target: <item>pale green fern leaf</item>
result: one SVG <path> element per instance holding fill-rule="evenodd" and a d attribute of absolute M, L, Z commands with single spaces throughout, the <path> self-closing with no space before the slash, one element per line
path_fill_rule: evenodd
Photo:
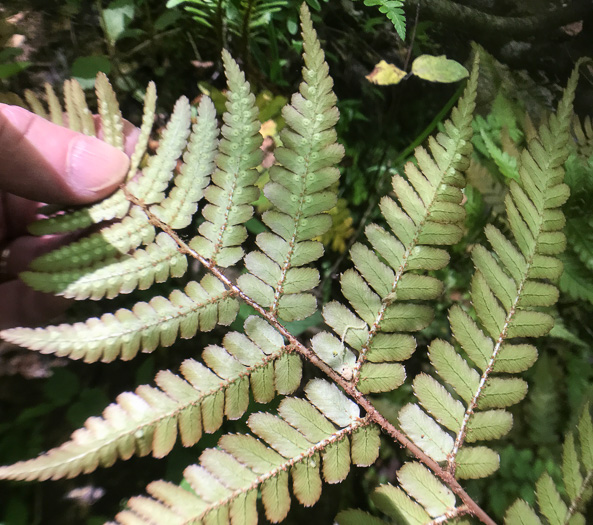
<path fill-rule="evenodd" d="M 61 126 L 63 125 L 63 110 L 60 101 L 52 87 L 49 83 L 45 83 L 46 98 L 49 110 L 49 118 L 52 122 Z"/>
<path fill-rule="evenodd" d="M 140 128 L 140 132 L 132 155 L 130 158 L 130 167 L 128 173 L 128 179 L 135 176 L 142 159 L 146 153 L 148 144 L 154 121 L 156 110 L 157 93 L 156 92 L 156 85 L 151 80 L 147 87 L 143 102 L 143 111 L 142 122 Z M 93 216 L 91 209 L 91 216 Z"/>
<path fill-rule="evenodd" d="M 163 201 L 165 191 L 177 165 L 177 160 L 185 148 L 190 131 L 190 111 L 189 100 L 185 97 L 181 97 L 176 103 L 170 119 L 160 139 L 157 154 L 149 158 L 147 165 L 143 170 L 140 178 L 130 180 L 126 185 L 126 189 L 137 199 L 147 205 Z"/>
<path fill-rule="evenodd" d="M 510 181 L 510 191 L 505 200 L 507 215 L 514 242 L 493 226 L 486 226 L 486 235 L 492 247 L 492 252 L 477 244 L 471 253 L 476 270 L 471 283 L 471 296 L 478 323 L 458 306 L 451 307 L 449 319 L 453 335 L 471 361 L 462 356 L 452 345 L 440 340 L 433 341 L 429 348 L 430 361 L 444 384 L 422 373 L 415 379 L 413 385 L 418 404 L 409 404 L 399 412 L 400 427 L 420 448 L 437 461 L 446 461 L 449 472 L 462 479 L 487 477 L 498 468 L 498 454 L 484 446 L 467 447 L 467 443 L 488 441 L 505 436 L 512 426 L 512 415 L 504 409 L 522 400 L 527 392 L 527 383 L 520 378 L 494 374 L 523 372 L 538 358 L 536 348 L 516 338 L 545 336 L 553 326 L 553 318 L 541 309 L 554 305 L 558 298 L 558 290 L 551 282 L 558 278 L 562 267 L 556 256 L 564 249 L 565 239 L 561 231 L 565 222 L 560 206 L 568 199 L 568 188 L 563 182 L 563 165 L 569 153 L 568 141 L 572 102 L 578 76 L 576 69 L 570 79 L 557 111 L 523 152 L 519 171 L 520 182 Z"/>
<path fill-rule="evenodd" d="M 46 271 L 50 268 L 57 271 L 89 265 L 119 253 L 125 253 L 143 243 L 152 242 L 151 235 L 147 232 L 151 231 L 154 239 L 154 227 L 147 223 L 146 215 L 142 212 L 136 215 L 140 219 L 115 223 L 104 228 L 99 232 L 87 238 L 72 243 L 35 259 L 30 266 L 33 270 Z M 138 180 L 133 179 L 126 183 L 126 189 L 136 198 L 145 204 L 160 202 L 164 197 L 164 192 L 176 166 L 177 160 L 185 146 L 189 132 L 190 116 L 189 101 L 183 96 L 177 102 L 170 120 L 162 136 L 156 155 L 151 157 Z M 93 247 L 88 249 L 91 242 Z"/>
<path fill-rule="evenodd" d="M 54 272 L 24 272 L 21 277 L 31 287 L 38 290 L 77 299 L 99 299 L 105 296 L 111 298 L 120 293 L 129 293 L 137 287 L 147 289 L 154 282 L 162 282 L 170 277 L 181 277 L 187 269 L 187 257 L 180 253 L 176 242 L 165 234 L 160 234 L 156 242 L 149 242 L 155 228 L 148 224 L 142 211 L 139 216 L 144 225 L 138 224 L 140 231 L 136 232 L 129 228 L 123 232 L 120 224 L 105 228 L 100 232 L 42 257 L 32 263 L 31 269 L 51 267 Z M 198 121 L 194 126 L 180 172 L 175 179 L 175 185 L 163 201 L 150 207 L 150 211 L 174 229 L 187 226 L 196 210 L 198 202 L 202 197 L 212 170 L 218 135 L 214 107 L 209 98 L 203 97 L 198 110 Z M 124 254 L 139 245 L 128 241 L 135 238 L 148 245 L 143 249 L 137 249 L 129 256 Z M 79 269 L 63 269 L 74 262 Z M 117 256 L 110 260 L 100 259 L 107 256 Z M 87 267 L 89 261 L 100 260 Z M 121 224 L 129 223 L 131 219 L 127 218 Z M 139 212 L 133 208 L 132 215 Z"/>
<path fill-rule="evenodd" d="M 562 495 L 553 480 L 546 471 L 537 481 L 535 493 L 539 512 L 546 520 L 541 520 L 537 513 L 523 500 L 518 500 L 506 511 L 504 525 L 524 524 L 535 525 L 546 523 L 553 525 L 563 525 L 568 523 L 572 525 L 578 525 L 586 523 L 584 511 L 586 505 L 593 496 L 591 488 L 593 477 L 593 426 L 588 405 L 584 408 L 578 423 L 577 429 L 579 434 L 580 448 L 576 446 L 574 435 L 570 431 L 566 436 L 563 447 L 562 468 L 562 478 L 565 491 Z"/>
<path fill-rule="evenodd" d="M 205 449 L 200 458 L 200 464 L 188 467 L 183 474 L 193 492 L 162 482 L 151 483 L 147 488 L 151 497 L 131 498 L 127 509 L 116 516 L 117 523 L 160 524 L 201 522 L 208 523 L 257 523 L 256 502 L 259 490 L 267 519 L 274 523 L 282 521 L 290 509 L 289 477 L 291 477 L 293 493 L 299 502 L 307 507 L 315 504 L 321 494 L 322 482 L 335 483 L 342 481 L 348 473 L 352 462 L 357 460 L 360 448 L 368 448 L 370 443 L 375 443 L 373 450 L 364 458 L 365 462 L 376 459 L 378 452 L 378 430 L 364 419 L 359 418 L 358 407 L 334 386 L 320 379 L 314 379 L 304 388 L 308 399 L 284 398 L 278 408 L 278 415 L 260 412 L 250 415 L 248 425 L 254 435 L 228 434 L 221 438 L 216 449 Z"/>
<path fill-rule="evenodd" d="M 80 120 L 80 115 L 75 100 L 72 84 L 78 82 L 73 79 L 64 81 L 63 90 L 64 102 L 67 118 L 67 126 L 74 131 L 79 132 L 81 131 L 82 127 Z"/>
<path fill-rule="evenodd" d="M 250 273 L 241 276 L 237 282 L 244 292 L 257 299 L 259 304 L 285 321 L 304 319 L 314 313 L 317 305 L 313 295 L 305 293 L 319 284 L 319 274 L 316 269 L 303 267 L 319 258 L 323 252 L 322 243 L 311 239 L 324 234 L 331 226 L 331 218 L 327 212 L 336 204 L 335 192 L 328 190 L 340 177 L 336 165 L 343 157 L 343 147 L 336 143 L 335 125 L 339 116 L 326 62 L 307 9 L 303 7 L 301 14 L 305 64 L 300 92 L 293 95 L 291 105 L 284 107 L 282 113 L 287 125 L 279 134 L 284 146 L 274 151 L 278 164 L 270 169 L 270 181 L 264 188 L 264 193 L 275 208 L 264 213 L 262 220 L 272 231 L 258 234 L 256 241 L 261 250 L 249 253 L 245 258 L 245 265 Z"/>
<path fill-rule="evenodd" d="M 83 323 L 65 324 L 40 328 L 13 328 L 0 332 L 0 337 L 6 340 L 34 350 L 91 362 L 99 361 L 108 362 L 118 358 L 125 360 L 132 359 L 141 348 L 143 352 L 151 352 L 158 346 L 171 346 L 178 337 L 192 338 L 198 330 L 211 331 L 217 324 L 228 325 L 234 320 L 238 310 L 238 303 L 215 276 L 206 275 L 200 283 L 192 281 L 185 288 L 184 292 L 175 289 L 167 299 L 158 295 L 149 301 L 136 303 L 132 309 L 120 309 L 113 314 L 105 314 L 100 318 L 92 318 Z"/>
<path fill-rule="evenodd" d="M 104 73 L 100 72 L 97 76 L 95 84 L 98 106 L 98 110 L 101 120 L 101 127 L 104 141 L 120 150 L 124 150 L 123 119 L 115 93 L 107 77 Z"/>
<path fill-rule="evenodd" d="M 70 91 L 74 108 L 77 114 L 77 117 L 80 127 L 79 131 L 85 135 L 96 136 L 96 131 L 93 117 L 91 112 L 88 107 L 86 100 L 86 96 L 79 82 L 73 79 L 70 82 Z"/>
<path fill-rule="evenodd" d="M 170 227 L 174 229 L 184 228 L 189 225 L 197 207 L 197 202 L 202 198 L 210 176 L 214 170 L 214 161 L 218 139 L 218 130 L 214 105 L 209 97 L 203 96 L 198 107 L 196 124 L 192 127 L 192 132 L 179 174 L 174 178 L 174 186 L 167 197 L 160 204 L 156 204 L 150 207 L 151 212 Z"/>
<path fill-rule="evenodd" d="M 28 89 L 24 91 L 25 100 L 29 106 L 32 112 L 46 119 L 48 119 L 47 113 L 43 105 L 37 96 L 32 91 Z"/>
<path fill-rule="evenodd" d="M 113 195 L 97 203 L 72 212 L 68 212 L 34 222 L 28 226 L 29 231 L 35 235 L 40 235 L 69 232 L 108 220 L 123 218 L 130 209 L 130 204 L 121 189 L 115 191 Z M 156 88 L 154 83 L 150 82 L 145 93 L 142 123 L 140 133 L 130 163 L 128 178 L 135 175 L 139 164 L 145 153 L 152 128 L 156 109 Z M 60 102 L 50 85 L 46 84 L 47 96 L 52 122 L 62 124 Z"/>
<path fill-rule="evenodd" d="M 33 289 L 78 300 L 89 299 L 97 300 L 104 297 L 110 299 L 122 293 L 131 293 L 134 289 L 146 290 L 155 282 L 164 282 L 170 277 L 182 277 L 188 269 L 187 257 L 179 252 L 177 243 L 168 235 L 161 232 L 152 243 L 148 244 L 145 249 L 135 249 L 131 255 L 98 262 L 92 266 L 58 272 L 41 272 L 25 271 L 20 274 L 20 278 Z"/>
<path fill-rule="evenodd" d="M 346 271 L 341 278 L 342 293 L 350 303 L 352 310 L 336 302 L 327 303 L 323 311 L 325 321 L 334 331 L 337 337 L 327 335 L 315 338 L 313 347 L 317 354 L 347 379 L 353 379 L 362 393 L 391 391 L 401 385 L 405 378 L 404 367 L 397 362 L 408 358 L 415 349 L 414 337 L 405 333 L 422 330 L 432 322 L 433 308 L 425 302 L 439 298 L 444 284 L 432 276 L 417 274 L 418 270 L 428 271 L 443 268 L 449 260 L 447 252 L 438 246 L 456 244 L 461 237 L 465 213 L 461 204 L 465 180 L 463 174 L 469 163 L 472 130 L 471 123 L 476 94 L 478 66 L 476 61 L 464 95 L 444 126 L 445 131 L 429 141 L 429 151 L 420 147 L 415 152 L 418 164 L 408 163 L 405 168 L 407 179 L 399 175 L 394 176 L 392 183 L 398 202 L 386 196 L 380 203 L 381 211 L 392 232 L 374 224 L 367 227 L 365 233 L 374 251 L 359 243 L 352 247 L 351 256 L 356 268 Z"/>
<path fill-rule="evenodd" d="M 33 260 L 29 269 L 36 271 L 50 271 L 57 272 L 89 266 L 96 262 L 118 255 L 124 255 L 138 246 L 151 243 L 155 237 L 155 227 L 148 222 L 148 218 L 144 211 L 137 206 L 133 206 L 121 222 L 117 222 L 103 228 L 98 232 L 56 249 Z"/>
<path fill-rule="evenodd" d="M 212 345 L 205 349 L 202 356 L 205 364 L 189 359 L 182 363 L 179 376 L 167 371 L 160 371 L 155 378 L 158 389 L 145 385 L 138 387 L 135 393 L 125 393 L 118 396 L 117 402 L 108 406 L 101 417 L 93 417 L 64 444 L 35 459 L 0 468 L 0 477 L 10 479 L 56 479 L 91 472 L 99 466 L 109 466 L 118 459 L 127 459 L 133 455 L 162 457 L 168 454 L 179 437 L 185 447 L 197 443 L 204 432 L 213 433 L 219 428 L 224 418 L 239 419 L 250 404 L 250 390 L 256 403 L 269 403 L 278 393 L 290 394 L 301 384 L 301 360 L 291 353 L 282 336 L 263 319 L 252 315 L 244 323 L 245 334 L 232 332 L 225 336 L 222 347 Z M 298 428 L 306 427 L 306 436 L 321 441 L 334 432 L 336 428 L 309 404 L 301 400 L 292 400 L 293 408 L 285 418 Z M 309 397 L 314 404 L 323 407 L 323 395 L 340 404 L 331 407 L 328 415 L 346 426 L 358 415 L 356 407 L 327 383 L 315 388 L 315 383 L 309 386 Z M 375 461 L 378 446 L 378 434 L 360 428 L 353 439 L 353 457 L 362 463 Z M 252 454 L 254 459 L 277 455 L 256 441 L 256 450 L 236 450 L 239 458 Z M 196 317 L 183 320 L 180 327 L 183 336 L 195 331 L 198 321 Z M 237 440 L 232 436 L 225 436 L 227 441 Z M 245 436 L 246 444 L 255 439 Z"/>
<path fill-rule="evenodd" d="M 253 215 L 253 203 L 259 196 L 259 189 L 253 186 L 259 175 L 255 169 L 260 163 L 264 153 L 260 149 L 263 139 L 259 133 L 260 125 L 254 96 L 250 91 L 250 86 L 243 73 L 227 51 L 223 51 L 223 58 L 229 91 L 227 95 L 227 110 L 223 116 L 224 123 L 216 161 L 217 170 L 212 174 L 212 184 L 205 190 L 205 196 L 209 203 L 202 209 L 202 215 L 206 220 L 199 227 L 200 236 L 195 236 L 189 245 L 201 255 L 219 266 L 226 267 L 234 264 L 243 257 L 243 250 L 240 245 L 248 235 L 243 224 Z"/>

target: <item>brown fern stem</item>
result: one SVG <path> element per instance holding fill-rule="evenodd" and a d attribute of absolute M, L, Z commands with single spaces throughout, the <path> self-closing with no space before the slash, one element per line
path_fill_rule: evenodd
<path fill-rule="evenodd" d="M 335 383 L 341 387 L 358 405 L 366 411 L 368 417 L 396 442 L 406 449 L 421 462 L 433 471 L 461 500 L 469 512 L 486 525 L 497 525 L 488 515 L 465 491 L 452 474 L 443 468 L 386 419 L 360 391 L 356 388 L 352 382 L 346 380 L 323 361 L 309 348 L 305 346 L 284 327 L 273 314 L 263 308 L 249 297 L 220 270 L 217 266 L 194 250 L 178 236 L 176 232 L 151 213 L 145 204 L 129 193 L 122 185 L 122 189 L 129 200 L 144 210 L 152 224 L 167 233 L 178 245 L 181 252 L 199 261 L 228 288 L 233 295 L 239 297 L 253 308 L 287 339 L 294 350 L 305 359 L 319 369 Z"/>

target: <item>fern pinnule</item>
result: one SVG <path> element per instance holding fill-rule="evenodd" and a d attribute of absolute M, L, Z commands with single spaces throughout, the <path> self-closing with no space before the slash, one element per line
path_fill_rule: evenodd
<path fill-rule="evenodd" d="M 131 310 L 123 308 L 98 318 L 90 318 L 85 323 L 64 324 L 42 328 L 12 328 L 0 332 L 0 336 L 7 341 L 44 353 L 50 353 L 91 362 L 99 361 L 109 362 L 119 358 L 126 360 L 132 359 L 140 349 L 144 352 L 151 352 L 158 346 L 171 346 L 178 337 L 192 338 L 198 330 L 210 332 L 217 324 L 228 325 L 235 319 L 238 309 L 238 303 L 220 281 L 211 275 L 206 275 L 200 283 L 191 280 L 186 286 L 184 292 L 175 289 L 167 299 L 161 296 L 154 297 L 148 302 L 137 302 Z"/>
<path fill-rule="evenodd" d="M 61 105 L 60 101 L 52 87 L 49 83 L 45 83 L 44 87 L 45 89 L 47 106 L 48 104 L 49 114 L 48 119 L 54 123 L 63 126 L 63 109 Z"/>
<path fill-rule="evenodd" d="M 33 235 L 41 235 L 70 232 L 109 220 L 123 218 L 130 209 L 130 203 L 126 198 L 122 190 L 118 189 L 110 196 L 99 202 L 74 211 L 67 212 L 33 222 L 27 227 Z M 127 178 L 129 179 L 136 174 L 140 162 L 146 151 L 148 142 L 153 125 L 156 109 L 156 88 L 154 83 L 150 82 L 145 93 L 141 129 L 131 159 Z M 47 99 L 50 110 L 51 121 L 62 126 L 62 116 L 60 102 L 50 85 L 46 84 Z M 106 109 L 112 106 L 102 106 Z M 98 94 L 104 94 L 102 90 Z M 103 102 L 99 102 L 100 107 Z M 116 116 L 114 121 L 118 121 Z"/>
<path fill-rule="evenodd" d="M 336 165 L 343 157 L 343 147 L 336 143 L 335 125 L 339 118 L 332 81 L 328 74 L 328 67 L 311 22 L 309 12 L 303 7 L 301 17 L 305 64 L 300 92 L 293 95 L 291 105 L 284 107 L 282 114 L 288 126 L 279 133 L 284 146 L 274 151 L 278 164 L 270 168 L 270 181 L 264 188 L 264 193 L 273 205 L 273 209 L 264 213 L 262 220 L 272 231 L 259 234 L 256 241 L 261 251 L 250 252 L 245 258 L 245 266 L 250 273 L 240 276 L 238 283 L 242 290 L 273 314 L 286 322 L 308 318 L 316 309 L 316 299 L 308 292 L 320 282 L 317 269 L 303 267 L 319 258 L 324 253 L 321 243 L 312 239 L 324 234 L 331 227 L 331 218 L 327 213 L 336 203 L 335 192 L 327 189 L 340 179 Z"/>
<path fill-rule="evenodd" d="M 305 390 L 308 399 L 286 398 L 279 404 L 278 415 L 258 412 L 249 416 L 248 425 L 254 435 L 227 434 L 222 437 L 216 449 L 205 449 L 200 458 L 200 464 L 187 467 L 184 477 L 194 492 L 185 491 L 162 481 L 146 487 L 152 498 L 131 498 L 129 508 L 116 516 L 118 523 L 159 524 L 205 522 L 218 519 L 225 523 L 237 523 L 256 524 L 257 518 L 256 503 L 258 488 L 261 492 L 266 517 L 275 524 L 286 518 L 291 503 L 288 485 L 290 474 L 294 495 L 301 504 L 310 506 L 316 503 L 321 493 L 322 478 L 329 483 L 341 482 L 348 473 L 351 463 L 368 465 L 374 462 L 378 454 L 379 440 L 378 428 L 359 417 L 359 408 L 341 393 L 338 388 L 320 379 L 310 381 Z"/>
<path fill-rule="evenodd" d="M 27 89 L 24 92 L 25 100 L 29 107 L 32 112 L 48 120 L 48 115 L 42 103 L 33 91 Z"/>
<path fill-rule="evenodd" d="M 217 168 L 212 175 L 212 183 L 205 191 L 205 197 L 209 203 L 202 210 L 202 215 L 206 220 L 199 227 L 200 235 L 193 238 L 189 245 L 202 256 L 218 266 L 227 267 L 232 265 L 242 258 L 243 250 L 240 246 L 247 236 L 244 224 L 253 215 L 253 207 L 251 203 L 258 199 L 259 191 L 254 185 L 258 177 L 258 173 L 255 168 L 261 163 L 264 154 L 260 149 L 263 139 L 259 132 L 260 124 L 257 118 L 258 112 L 250 86 L 237 64 L 226 50 L 222 53 L 229 90 L 227 96 L 227 110 L 223 116 L 224 124 L 221 131 L 222 136 L 215 161 Z"/>
<path fill-rule="evenodd" d="M 98 111 L 101 121 L 101 127 L 103 135 L 103 140 L 109 144 L 123 151 L 124 147 L 124 135 L 123 131 L 124 123 L 120 108 L 114 91 L 107 77 L 104 73 L 101 72 L 96 75 L 95 87 L 98 105 Z"/>
<path fill-rule="evenodd" d="M 156 457 L 163 457 L 170 451 L 179 436 L 184 446 L 190 446 L 199 441 L 203 432 L 212 433 L 220 427 L 224 418 L 239 419 L 248 407 L 251 392 L 256 403 L 268 403 L 278 393 L 286 395 L 294 392 L 301 382 L 301 361 L 284 342 L 283 337 L 263 319 L 252 315 L 244 323 L 244 333 L 229 332 L 223 340 L 223 346 L 210 345 L 203 352 L 203 363 L 189 359 L 182 363 L 180 376 L 163 370 L 154 378 L 158 388 L 143 385 L 133 393 L 125 393 L 117 397 L 117 402 L 106 408 L 101 418 L 93 417 L 64 444 L 35 459 L 0 468 L 0 477 L 12 479 L 56 479 L 90 472 L 100 466 L 110 465 L 119 458 L 127 459 L 134 454 L 142 456 L 151 453 Z M 211 328 L 218 314 L 220 323 L 229 324 L 237 311 L 236 303 L 227 301 L 225 309 L 213 303 L 198 310 L 195 304 L 189 305 L 193 313 L 177 323 L 182 337 L 192 337 L 200 322 L 203 330 Z M 194 282 L 186 288 L 186 296 L 178 292 L 169 297 L 173 304 L 187 307 L 191 300 L 214 284 L 214 278 L 208 277 L 202 281 L 203 288 Z M 151 304 L 163 314 L 168 310 L 164 299 L 160 297 L 160 304 Z M 88 332 L 99 324 L 95 320 L 87 323 Z M 84 357 L 90 361 L 100 357 L 87 352 Z M 147 351 L 152 343 L 143 341 L 143 349 Z M 132 351 L 124 349 L 129 358 Z M 151 334 L 158 339 L 158 332 Z M 86 333 L 88 341 L 92 334 Z M 125 325 L 130 326 L 130 318 Z"/>
<path fill-rule="evenodd" d="M 415 349 L 414 337 L 405 333 L 422 330 L 432 321 L 433 310 L 425 301 L 437 299 L 442 291 L 443 284 L 434 277 L 420 274 L 416 270 L 435 270 L 444 267 L 449 259 L 447 252 L 438 246 L 455 244 L 461 237 L 465 214 L 461 204 L 465 182 L 463 171 L 467 168 L 471 151 L 471 122 L 476 95 L 478 68 L 476 61 L 464 95 L 444 126 L 445 131 L 429 141 L 430 153 L 422 147 L 416 149 L 417 166 L 409 162 L 405 167 L 407 179 L 397 174 L 392 180 L 398 203 L 386 196 L 380 203 L 382 213 L 391 229 L 392 233 L 375 224 L 368 226 L 365 233 L 374 250 L 357 243 L 352 247 L 351 256 L 356 268 L 345 272 L 341 278 L 342 293 L 350 303 L 352 310 L 336 302 L 327 303 L 323 311 L 324 319 L 337 335 L 319 334 L 313 340 L 313 347 L 318 355 L 347 378 L 352 379 L 362 393 L 390 391 L 401 385 L 405 378 L 404 366 L 397 362 L 407 359 Z M 357 352 L 356 358 L 347 345 Z"/>

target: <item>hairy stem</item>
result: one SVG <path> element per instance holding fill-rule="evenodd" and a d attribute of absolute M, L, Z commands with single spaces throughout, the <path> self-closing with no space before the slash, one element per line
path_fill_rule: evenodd
<path fill-rule="evenodd" d="M 176 232 L 151 213 L 144 204 L 132 195 L 122 186 L 123 191 L 131 202 L 143 208 L 152 224 L 167 233 L 178 245 L 181 252 L 192 257 L 200 262 L 229 289 L 232 294 L 240 298 L 253 308 L 287 339 L 297 353 L 320 370 L 334 382 L 338 385 L 367 413 L 367 417 L 376 424 L 396 442 L 406 449 L 417 459 L 433 471 L 461 500 L 469 512 L 486 525 L 497 525 L 488 515 L 467 493 L 461 486 L 452 474 L 443 468 L 386 419 L 373 405 L 353 384 L 342 377 L 317 356 L 312 349 L 306 347 L 281 324 L 276 317 L 249 297 L 220 270 L 217 266 L 194 250 L 178 236 Z"/>

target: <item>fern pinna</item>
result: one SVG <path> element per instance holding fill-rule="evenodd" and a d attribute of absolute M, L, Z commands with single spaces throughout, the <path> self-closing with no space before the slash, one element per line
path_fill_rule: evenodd
<path fill-rule="evenodd" d="M 560 277 L 564 218 L 560 207 L 569 195 L 563 177 L 577 74 L 573 74 L 559 107 L 522 154 L 518 182 L 512 181 L 506 201 L 508 229 L 485 228 L 492 250 L 476 245 L 471 253 L 476 269 L 470 290 L 476 316 L 456 304 L 448 315 L 456 346 L 437 338 L 427 350 L 435 375 L 422 372 L 411 381 L 417 401 L 401 408 L 398 429 L 373 406 L 368 395 L 394 391 L 407 380 L 403 363 L 417 348 L 413 334 L 429 326 L 435 314 L 431 302 L 440 297 L 444 284 L 431 273 L 449 264 L 448 246 L 458 243 L 464 234 L 464 172 L 469 165 L 478 68 L 476 59 L 464 93 L 450 119 L 392 182 L 393 196 L 380 201 L 384 225 L 372 224 L 364 230 L 368 243 L 355 243 L 350 252 L 354 267 L 341 274 L 341 291 L 348 304 L 333 300 L 321 309 L 329 330 L 316 333 L 308 346 L 294 336 L 284 323 L 308 318 L 318 310 L 313 290 L 321 280 L 314 264 L 324 253 L 318 238 L 330 228 L 343 149 L 333 128 L 339 118 L 330 76 L 306 6 L 301 11 L 304 54 L 303 84 L 283 111 L 286 124 L 264 194 L 273 206 L 261 218 L 268 230 L 255 236 L 256 249 L 245 254 L 248 222 L 260 193 L 256 183 L 262 155 L 255 97 L 238 66 L 226 51 L 222 54 L 229 89 L 220 132 L 212 102 L 203 96 L 192 127 L 188 99 L 179 99 L 154 155 L 143 161 L 155 111 L 156 95 L 153 83 L 147 88 L 142 128 L 127 181 L 107 200 L 83 209 L 58 213 L 32 225 L 34 233 L 62 232 L 101 223 L 98 231 L 36 260 L 22 278 L 34 288 L 78 299 L 110 298 L 187 274 L 189 260 L 200 261 L 204 275 L 169 294 L 72 325 L 7 329 L 0 334 L 5 340 L 39 351 L 91 362 L 125 359 L 234 321 L 241 301 L 253 308 L 241 331 L 229 331 L 218 345 L 207 345 L 199 359 L 186 359 L 178 374 L 161 370 L 152 385 L 121 394 L 99 417 L 91 417 L 65 444 L 39 457 L 0 468 L 0 478 L 38 481 L 75 476 L 135 455 L 166 456 L 178 440 L 187 447 L 248 411 L 251 397 L 263 407 L 247 416 L 248 434 L 226 434 L 184 472 L 185 484 L 156 481 L 147 486 L 148 495 L 131 499 L 115 519 L 121 524 L 257 523 L 259 509 L 274 524 L 288 515 L 292 494 L 305 507 L 317 503 L 325 483 L 343 482 L 352 464 L 369 467 L 379 456 L 381 430 L 415 457 L 398 470 L 399 487 L 381 484 L 371 496 L 381 518 L 360 510 L 343 510 L 336 518 L 341 525 L 393 522 L 439 523 L 468 514 L 485 523 L 493 523 L 458 481 L 486 477 L 498 468 L 498 453 L 479 442 L 500 438 L 509 431 L 513 418 L 505 408 L 523 399 L 528 385 L 518 375 L 537 360 L 537 350 L 524 338 L 544 336 L 554 322 L 545 309 L 555 303 L 559 294 L 552 283 Z M 563 459 L 567 504 L 548 475 L 535 488 L 540 512 L 551 523 L 580 523 L 593 472 L 593 429 L 587 409 L 579 422 L 580 452 L 569 433 Z M 122 148 L 122 118 L 107 78 L 98 76 L 97 93 L 106 142 Z M 92 134 L 91 116 L 77 83 L 68 81 L 64 90 L 69 125 Z M 507 523 L 540 523 L 536 512 L 520 500 L 507 513 Z M 313 365 L 327 376 L 307 381 L 300 396 L 303 361 Z M 61 105 L 48 86 L 49 118 L 61 124 Z M 175 232 L 192 224 L 201 200 L 198 233 L 187 241 Z M 26 97 L 33 109 L 48 115 L 40 101 L 30 92 Z M 236 281 L 223 269 L 237 265 L 243 270 Z M 276 411 L 264 406 L 279 397 Z"/>

